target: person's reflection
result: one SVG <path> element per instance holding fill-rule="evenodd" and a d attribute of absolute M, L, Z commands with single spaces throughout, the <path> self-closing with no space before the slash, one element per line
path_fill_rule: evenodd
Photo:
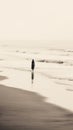
<path fill-rule="evenodd" d="M 34 76 L 34 72 L 32 70 L 31 74 L 31 78 L 33 84 Z"/>

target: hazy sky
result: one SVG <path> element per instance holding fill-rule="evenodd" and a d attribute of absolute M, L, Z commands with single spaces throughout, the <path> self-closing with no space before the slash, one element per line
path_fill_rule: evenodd
<path fill-rule="evenodd" d="M 35 40 L 73 40 L 73 0 L 0 0 L 0 39 L 7 40 L 5 39 L 14 40 Z"/>

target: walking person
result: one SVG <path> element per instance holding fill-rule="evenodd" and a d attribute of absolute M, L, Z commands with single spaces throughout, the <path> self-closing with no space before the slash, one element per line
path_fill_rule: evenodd
<path fill-rule="evenodd" d="M 34 59 L 32 59 L 31 66 L 32 71 L 34 71 L 35 66 L 35 62 Z"/>
<path fill-rule="evenodd" d="M 34 59 L 32 59 L 31 66 L 31 71 L 32 69 L 31 74 L 31 78 L 33 84 L 34 77 L 34 73 L 35 63 Z"/>

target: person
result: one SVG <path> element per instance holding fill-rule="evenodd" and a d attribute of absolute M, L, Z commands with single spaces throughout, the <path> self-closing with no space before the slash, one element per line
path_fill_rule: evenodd
<path fill-rule="evenodd" d="M 33 71 L 35 67 L 35 63 L 34 59 L 32 59 L 31 66 L 32 71 Z"/>
<path fill-rule="evenodd" d="M 34 59 L 32 59 L 31 66 L 31 71 L 32 69 L 31 74 L 31 80 L 33 84 L 34 77 L 34 73 L 35 63 Z"/>

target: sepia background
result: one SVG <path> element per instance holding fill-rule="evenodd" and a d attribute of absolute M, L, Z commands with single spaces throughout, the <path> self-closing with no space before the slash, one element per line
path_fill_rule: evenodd
<path fill-rule="evenodd" d="M 73 72 L 73 0 L 0 0 L 0 129 L 3 130 L 61 130 L 73 130 Z M 35 66 L 34 70 L 32 70 L 32 59 L 34 59 Z"/>

